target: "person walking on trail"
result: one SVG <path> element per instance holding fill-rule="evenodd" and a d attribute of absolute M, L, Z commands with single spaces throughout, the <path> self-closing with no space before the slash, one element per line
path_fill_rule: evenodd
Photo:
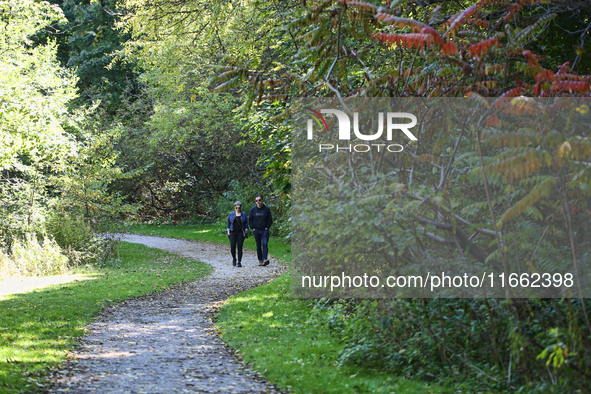
<path fill-rule="evenodd" d="M 249 215 L 249 220 L 251 228 L 253 232 L 256 243 L 259 266 L 265 266 L 269 265 L 268 254 L 268 250 L 269 230 L 273 222 L 270 208 L 263 204 L 263 198 L 260 194 L 255 197 L 256 205 L 251 208 Z"/>
<path fill-rule="evenodd" d="M 242 267 L 241 262 L 243 254 L 243 243 L 247 235 L 248 225 L 248 219 L 246 213 L 241 210 L 242 203 L 239 201 L 234 202 L 234 210 L 228 215 L 227 224 L 227 233 L 230 241 L 231 249 L 231 253 L 233 260 L 233 266 Z"/>

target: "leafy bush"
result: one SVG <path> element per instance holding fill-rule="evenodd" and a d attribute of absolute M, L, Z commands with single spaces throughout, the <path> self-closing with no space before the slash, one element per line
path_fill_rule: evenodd
<path fill-rule="evenodd" d="M 69 267 L 90 264 L 100 266 L 113 256 L 118 246 L 116 241 L 96 235 L 84 220 L 72 217 L 63 213 L 53 214 L 47 220 L 36 232 L 23 232 L 18 231 L 4 232 L 0 246 L 0 274 L 8 276 L 37 276 L 61 274 L 67 271 Z"/>
<path fill-rule="evenodd" d="M 328 303 L 324 300 L 316 302 L 316 309 L 330 309 L 326 323 L 345 345 L 339 356 L 340 365 L 361 365 L 407 377 L 451 383 L 458 374 L 466 378 L 457 386 L 471 392 L 488 391 L 535 393 L 574 392 L 589 386 L 589 376 L 585 373 L 590 367 L 591 344 L 586 332 L 581 300 L 553 299 L 507 300 L 491 299 L 410 299 L 358 300 L 350 299 Z"/>
<path fill-rule="evenodd" d="M 68 258 L 63 254 L 61 249 L 52 237 L 46 235 L 41 242 L 37 239 L 37 234 L 27 233 L 23 239 L 15 239 L 12 245 L 12 250 L 10 254 L 0 254 L 0 274 L 12 276 L 39 276 L 61 274 L 67 271 L 68 267 Z"/>
<path fill-rule="evenodd" d="M 289 243 L 291 236 L 291 197 L 284 195 L 274 196 L 268 204 L 272 211 L 274 221 L 272 234 L 285 239 Z"/>
<path fill-rule="evenodd" d="M 70 260 L 71 264 L 76 266 L 86 264 L 98 264 L 103 260 L 111 257 L 114 245 L 112 241 L 103 237 L 100 237 L 92 231 L 91 227 L 81 218 L 73 218 L 69 215 L 64 213 L 54 214 L 47 222 L 46 225 L 48 231 L 58 245 L 62 248 L 63 252 Z"/>
<path fill-rule="evenodd" d="M 73 218 L 66 214 L 62 213 L 54 214 L 47 222 L 46 225 L 48 231 L 54 238 L 57 243 L 65 250 L 79 250 L 84 249 L 85 245 L 90 241 L 93 236 L 89 225 L 84 220 L 77 218 Z"/>

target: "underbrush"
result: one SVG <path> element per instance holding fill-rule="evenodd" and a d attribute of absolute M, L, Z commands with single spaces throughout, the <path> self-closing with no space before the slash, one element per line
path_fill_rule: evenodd
<path fill-rule="evenodd" d="M 2 244 L 0 248 L 0 277 L 25 276 L 37 276 L 58 275 L 80 266 L 89 265 L 101 266 L 115 255 L 118 246 L 116 241 L 98 235 L 87 222 L 79 218 L 74 218 L 66 214 L 53 214 L 42 226 L 38 226 L 34 231 L 26 231 L 19 229 L 8 231 L 4 228 L 0 228 Z"/>
<path fill-rule="evenodd" d="M 11 252 L 6 254 L 0 252 L 0 277 L 5 276 L 35 276 L 56 275 L 64 273 L 68 270 L 68 260 L 67 256 L 63 254 L 61 249 L 52 237 L 48 236 L 39 241 L 36 234 L 26 233 L 23 239 L 17 239 L 13 242 Z"/>
<path fill-rule="evenodd" d="M 317 300 L 314 308 L 327 314 L 327 323 L 332 333 L 344 345 L 337 358 L 339 365 L 364 366 L 386 373 L 449 385 L 464 392 L 573 393 L 588 393 L 591 386 L 591 344 L 585 324 L 581 301 L 573 299 L 429 299 L 369 300 L 348 299 L 344 300 Z"/>
<path fill-rule="evenodd" d="M 97 233 L 101 229 L 93 229 L 89 223 L 81 218 L 62 213 L 58 213 L 50 217 L 46 224 L 47 231 L 55 240 L 69 260 L 71 265 L 76 266 L 91 264 L 100 264 L 104 261 L 113 257 L 116 250 L 116 243 L 106 237 L 100 237 Z"/>

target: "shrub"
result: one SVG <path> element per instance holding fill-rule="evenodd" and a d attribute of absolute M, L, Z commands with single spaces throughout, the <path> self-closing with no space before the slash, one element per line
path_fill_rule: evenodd
<path fill-rule="evenodd" d="M 52 214 L 46 224 L 47 230 L 61 248 L 63 252 L 69 259 L 71 264 L 75 266 L 90 264 L 101 264 L 103 260 L 107 259 L 112 256 L 114 246 L 113 241 L 99 236 L 93 232 L 91 227 L 83 218 L 75 217 L 63 212 Z"/>
<path fill-rule="evenodd" d="M 78 218 L 73 218 L 69 215 L 64 213 L 56 213 L 49 218 L 46 223 L 47 230 L 53 237 L 60 247 L 66 251 L 75 250 L 84 250 L 86 246 L 93 236 L 90 226 L 82 219 Z"/>
<path fill-rule="evenodd" d="M 482 391 L 536 393 L 575 392 L 589 386 L 589 375 L 591 346 L 585 328 L 583 307 L 580 300 L 566 299 L 530 299 L 512 300 L 490 299 L 396 299 L 366 300 L 347 299 L 329 303 L 324 300 L 316 301 L 316 308 L 330 309 L 326 323 L 345 345 L 339 356 L 340 365 L 360 365 L 410 378 L 452 383 L 459 373 L 464 378 L 461 387 L 471 392 Z"/>
<path fill-rule="evenodd" d="M 43 241 L 39 241 L 36 234 L 26 233 L 23 239 L 15 239 L 12 245 L 12 250 L 10 254 L 0 254 L 0 274 L 12 276 L 36 276 L 53 275 L 65 273 L 68 268 L 68 258 L 63 254 L 61 249 L 52 237 L 48 236 L 44 237 Z"/>

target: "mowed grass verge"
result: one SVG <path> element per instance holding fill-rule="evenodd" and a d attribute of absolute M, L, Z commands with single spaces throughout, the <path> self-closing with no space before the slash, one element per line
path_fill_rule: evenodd
<path fill-rule="evenodd" d="M 120 250 L 120 258 L 108 267 L 99 269 L 89 267 L 76 273 L 83 275 L 80 280 L 0 297 L 0 393 L 32 393 L 41 391 L 47 383 L 47 374 L 50 368 L 58 366 L 77 342 L 76 338 L 84 334 L 86 325 L 106 306 L 131 298 L 159 291 L 180 283 L 195 280 L 209 274 L 212 270 L 210 265 L 140 245 L 122 242 Z"/>
<path fill-rule="evenodd" d="M 343 347 L 326 327 L 327 312 L 315 310 L 311 305 L 311 300 L 292 298 L 290 292 L 290 272 L 264 285 L 231 297 L 222 307 L 216 324 L 224 341 L 236 349 L 239 355 L 274 384 L 295 393 L 373 393 L 426 394 L 447 393 L 444 388 L 374 372 L 366 369 L 338 365 L 337 356 Z M 228 244 L 224 231 L 217 226 L 205 225 L 137 225 L 127 230 L 134 233 Z M 269 246 L 271 254 L 291 263 L 290 246 L 272 237 Z M 246 248 L 255 249 L 254 239 L 248 238 L 245 244 Z"/>
<path fill-rule="evenodd" d="M 236 349 L 246 362 L 251 363 L 273 383 L 280 387 L 296 393 L 382 393 L 411 394 L 442 393 L 447 392 L 442 388 L 385 374 L 378 374 L 373 371 L 355 367 L 337 365 L 337 356 L 343 347 L 326 327 L 326 311 L 315 311 L 310 304 L 311 300 L 290 298 L 290 276 L 286 274 L 265 285 L 234 296 L 221 308 L 218 325 L 222 333 L 222 338 L 231 346 Z"/>

